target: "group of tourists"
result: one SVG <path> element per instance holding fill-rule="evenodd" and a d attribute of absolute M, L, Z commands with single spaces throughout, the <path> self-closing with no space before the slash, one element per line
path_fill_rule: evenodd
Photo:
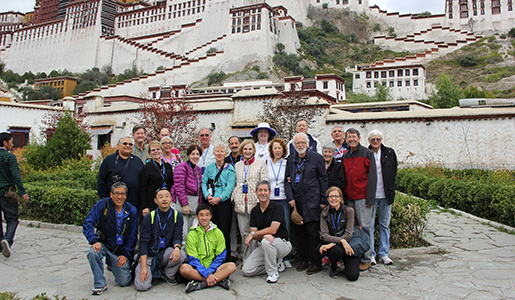
<path fill-rule="evenodd" d="M 242 140 L 236 136 L 230 137 L 226 143 L 211 143 L 211 131 L 205 127 L 198 131 L 198 143 L 187 146 L 185 160 L 174 146 L 168 129 L 163 128 L 158 135 L 159 139 L 145 145 L 146 129 L 140 126 L 133 127 L 133 134 L 119 139 L 116 152 L 106 157 L 100 166 L 97 184 L 99 199 L 85 219 L 83 231 L 91 247 L 87 256 L 94 276 L 93 295 L 100 295 L 107 289 L 103 262 L 113 272 L 117 285 L 128 286 L 133 282 L 136 289 L 142 291 L 151 289 L 153 279 L 161 279 L 172 285 L 187 281 L 186 292 L 217 286 L 230 290 L 230 277 L 240 263 L 243 276 L 265 275 L 268 283 L 277 283 L 280 273 L 295 265 L 296 270 L 312 274 L 320 272 L 325 264 L 329 264 L 329 276 L 337 278 L 342 267 L 347 280 L 356 281 L 360 272 L 377 263 L 373 233 L 377 209 L 380 239 L 377 255 L 378 261 L 387 265 L 394 263 L 389 257 L 389 228 L 391 208 L 395 195 L 395 178 L 397 171 L 397 158 L 394 150 L 383 145 L 383 134 L 375 129 L 368 134 L 369 148 L 362 146 L 360 132 L 352 127 L 344 131 L 341 126 L 333 126 L 331 134 L 332 142 L 325 145 L 308 133 L 308 121 L 299 119 L 293 140 L 285 141 L 277 136 L 277 132 L 266 123 L 261 123 L 250 132 L 252 138 Z M 4 173 L 0 172 L 1 206 L 9 227 L 1 243 L 5 256 L 12 241 L 15 225 L 10 225 L 4 202 Z M 365 247 L 354 246 L 358 231 L 366 236 Z M 10 150 L 8 141 L 0 151 L 0 160 L 5 149 Z M 16 185 L 21 192 L 24 187 Z"/>

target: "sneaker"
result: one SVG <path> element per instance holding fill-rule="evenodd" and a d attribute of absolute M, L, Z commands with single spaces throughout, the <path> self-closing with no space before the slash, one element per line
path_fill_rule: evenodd
<path fill-rule="evenodd" d="M 337 267 L 340 268 L 342 267 L 342 264 L 339 260 L 337 263 Z"/>
<path fill-rule="evenodd" d="M 324 257 L 322 260 L 322 266 L 325 266 L 329 264 L 330 263 L 330 259 L 328 257 Z"/>
<path fill-rule="evenodd" d="M 190 281 L 187 285 L 185 289 L 185 293 L 189 293 L 195 291 L 197 291 L 201 289 L 200 283 L 196 281 Z"/>
<path fill-rule="evenodd" d="M 337 278 L 339 275 L 338 271 L 337 270 L 333 271 L 330 269 L 329 272 L 329 277 L 333 278 Z"/>
<path fill-rule="evenodd" d="M 377 263 L 375 257 L 372 257 L 371 260 L 371 265 L 376 265 Z"/>
<path fill-rule="evenodd" d="M 161 279 L 162 279 L 168 284 L 172 286 L 174 286 L 178 284 L 177 280 L 174 277 L 173 279 L 168 277 L 163 273 L 161 277 Z"/>
<path fill-rule="evenodd" d="M 268 276 L 266 280 L 266 282 L 271 283 L 275 283 L 277 282 L 279 277 L 279 273 L 275 273 L 273 274 Z"/>
<path fill-rule="evenodd" d="M 286 268 L 286 267 L 283 260 L 282 259 L 278 259 L 277 267 L 277 271 L 280 272 L 284 272 Z"/>
<path fill-rule="evenodd" d="M 308 266 L 308 262 L 306 261 L 302 261 L 297 265 L 296 270 L 298 271 L 302 271 L 306 270 Z"/>
<path fill-rule="evenodd" d="M 391 265 L 393 264 L 393 260 L 391 260 L 388 256 L 384 256 L 380 258 L 379 257 L 379 261 L 383 263 L 385 265 Z"/>
<path fill-rule="evenodd" d="M 306 270 L 306 274 L 309 275 L 310 275 L 320 272 L 322 270 L 322 266 L 316 265 L 312 265 Z"/>
<path fill-rule="evenodd" d="M 360 271 L 365 271 L 369 269 L 371 265 L 371 263 L 369 262 L 367 263 L 360 263 L 359 268 Z"/>
<path fill-rule="evenodd" d="M 11 252 L 9 243 L 5 240 L 3 240 L 0 242 L 2 249 L 2 253 L 4 257 L 9 258 L 11 256 Z"/>
<path fill-rule="evenodd" d="M 227 290 L 230 290 L 230 280 L 227 278 L 221 281 L 216 284 L 217 285 Z"/>
<path fill-rule="evenodd" d="M 91 292 L 93 296 L 94 295 L 100 295 L 104 293 L 108 288 L 107 284 L 102 287 L 98 288 L 93 288 Z"/>
<path fill-rule="evenodd" d="M 292 264 L 291 264 L 290 260 L 283 260 L 283 262 L 285 266 L 286 269 L 288 269 L 292 268 Z"/>

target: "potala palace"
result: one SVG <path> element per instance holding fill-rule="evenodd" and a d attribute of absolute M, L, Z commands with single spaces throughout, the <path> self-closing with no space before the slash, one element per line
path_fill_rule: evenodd
<path fill-rule="evenodd" d="M 37 0 L 34 13 L 0 12 L 0 60 L 11 70 L 18 73 L 66 69 L 72 72 L 81 72 L 93 68 L 111 67 L 114 74 L 136 67 L 149 74 L 103 87 L 59 102 L 61 107 L 51 107 L 42 102 L 35 104 L 0 101 L 0 131 L 9 130 L 17 135 L 21 145 L 39 134 L 39 122 L 47 111 L 66 109 L 83 110 L 92 129 L 94 155 L 101 145 L 100 141 L 116 142 L 118 138 L 129 133 L 134 123 L 136 112 L 144 98 L 166 99 L 172 95 L 191 102 L 199 117 L 199 127 L 217 128 L 213 131 L 214 138 L 223 140 L 232 134 L 245 135 L 259 123 L 258 116 L 265 100 L 277 101 L 293 88 L 305 90 L 311 104 L 326 109 L 326 115 L 317 119 L 311 132 L 325 142 L 329 141 L 331 128 L 336 124 L 359 129 L 364 137 L 371 129 L 380 129 L 386 133 L 385 143 L 395 148 L 402 163 L 413 164 L 438 161 L 452 167 L 472 166 L 515 168 L 515 107 L 497 107 L 436 109 L 416 101 L 394 101 L 390 103 L 374 103 L 362 106 L 341 103 L 345 98 L 345 81 L 334 74 L 321 74 L 312 79 L 297 76 L 285 78 L 282 82 L 262 81 L 227 83 L 219 87 L 191 89 L 190 85 L 214 72 L 236 72 L 254 64 L 265 70 L 271 66 L 277 42 L 284 44 L 286 53 L 297 53 L 300 44 L 296 29 L 296 21 L 310 26 L 309 11 L 314 8 L 326 8 L 332 10 L 347 10 L 367 17 L 374 23 L 394 27 L 397 36 L 374 36 L 373 43 L 386 49 L 416 53 L 405 57 L 357 65 L 347 69 L 354 75 L 353 92 L 373 94 L 377 83 L 388 86 L 394 98 L 421 99 L 426 98 L 425 63 L 456 50 L 485 36 L 509 31 L 515 23 L 512 0 L 445 0 L 445 14 L 418 17 L 414 14 L 391 13 L 369 5 L 368 0 L 273 0 L 263 1 L 241 0 L 186 0 L 140 1 L 86 0 Z M 492 141 L 503 141 L 503 147 L 490 147 Z M 448 137 L 447 142 L 435 147 L 438 138 Z"/>

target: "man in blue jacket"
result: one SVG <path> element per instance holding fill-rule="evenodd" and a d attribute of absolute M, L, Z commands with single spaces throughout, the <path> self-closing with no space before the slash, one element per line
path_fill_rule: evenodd
<path fill-rule="evenodd" d="M 183 216 L 175 210 L 170 207 L 172 199 L 169 191 L 165 186 L 156 191 L 154 200 L 158 207 L 144 217 L 141 227 L 140 238 L 140 261 L 136 269 L 134 282 L 135 288 L 139 291 L 145 291 L 151 288 L 152 278 L 161 278 L 171 285 L 176 285 L 177 283 L 175 276 L 178 271 L 181 264 L 186 258 L 186 254 L 181 250 L 183 229 Z"/>
<path fill-rule="evenodd" d="M 124 182 L 116 182 L 111 187 L 110 197 L 99 200 L 94 206 L 88 214 L 83 225 L 83 232 L 88 241 L 91 246 L 87 257 L 93 273 L 94 279 L 94 287 L 92 290 L 92 295 L 100 295 L 107 290 L 107 284 L 104 275 L 104 268 L 102 260 L 105 256 L 111 261 L 113 273 L 116 281 L 119 286 L 127 286 L 131 283 L 130 264 L 134 255 L 134 250 L 137 239 L 138 227 L 138 213 L 135 207 L 126 201 L 128 189 Z M 98 228 L 95 234 L 95 226 Z"/>

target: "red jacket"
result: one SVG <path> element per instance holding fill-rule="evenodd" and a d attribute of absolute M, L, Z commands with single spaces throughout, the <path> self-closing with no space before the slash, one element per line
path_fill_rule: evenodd
<path fill-rule="evenodd" d="M 345 184 L 344 193 L 346 200 L 355 200 L 366 199 L 366 205 L 375 205 L 375 198 L 377 182 L 377 175 L 375 162 L 373 152 L 360 144 L 354 152 L 349 148 L 342 158 L 344 169 Z"/>

